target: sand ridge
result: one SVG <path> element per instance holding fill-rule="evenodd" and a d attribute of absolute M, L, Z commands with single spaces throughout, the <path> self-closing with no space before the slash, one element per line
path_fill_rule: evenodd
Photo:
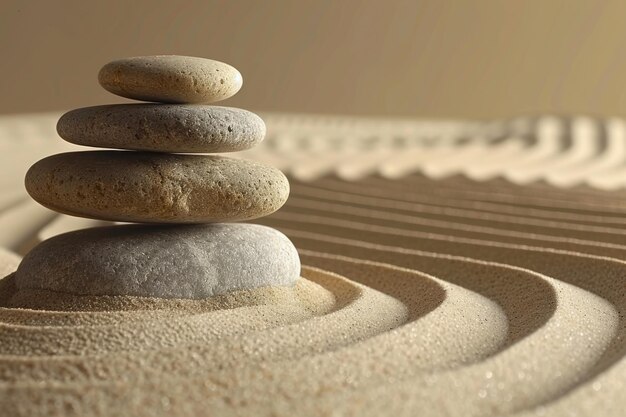
<path fill-rule="evenodd" d="M 292 200 L 279 212 L 259 222 L 282 230 L 297 245 L 305 268 L 295 288 L 264 288 L 206 300 L 160 300 L 135 297 L 78 297 L 65 294 L 14 290 L 10 275 L 0 281 L 0 405 L 10 415 L 204 415 L 208 409 L 215 415 L 459 415 L 620 415 L 626 365 L 624 276 L 626 246 L 619 243 L 625 229 L 620 221 L 619 195 L 581 188 L 563 192 L 541 184 L 517 188 L 501 180 L 477 183 L 459 177 L 435 181 L 416 175 L 394 181 L 372 176 L 350 184 L 332 177 L 292 185 Z M 14 269 L 16 258 L 7 254 L 6 270 Z"/>

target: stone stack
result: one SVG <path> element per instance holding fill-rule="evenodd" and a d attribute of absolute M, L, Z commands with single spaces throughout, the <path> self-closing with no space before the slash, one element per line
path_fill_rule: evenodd
<path fill-rule="evenodd" d="M 122 295 L 175 298 L 202 298 L 235 290 L 274 285 L 293 285 L 299 277 L 300 264 L 296 249 L 284 235 L 274 229 L 254 224 L 221 223 L 259 218 L 275 211 L 286 202 L 289 192 L 288 180 L 279 170 L 254 162 L 213 155 L 189 155 L 193 153 L 215 153 L 239 151 L 253 147 L 263 140 L 266 126 L 258 116 L 245 110 L 206 105 L 233 96 L 242 86 L 242 77 L 236 69 L 224 63 L 200 58 L 176 56 L 152 56 L 123 59 L 106 64 L 100 71 L 99 82 L 108 91 L 121 96 L 154 103 L 108 105 L 76 109 L 63 115 L 56 126 L 61 138 L 75 144 L 123 150 L 73 152 L 54 155 L 34 163 L 26 175 L 26 189 L 38 203 L 61 213 L 96 219 L 152 224 L 148 225 L 122 225 L 76 231 L 57 236 L 41 243 L 24 258 L 15 275 L 17 289 L 48 290 L 83 295 Z"/>

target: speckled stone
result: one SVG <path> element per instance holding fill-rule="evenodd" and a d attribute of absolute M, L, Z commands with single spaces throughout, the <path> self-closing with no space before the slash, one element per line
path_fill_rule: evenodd
<path fill-rule="evenodd" d="M 211 103 L 231 97 L 239 91 L 243 82 L 241 74 L 232 66 L 218 61 L 203 58 L 171 55 L 151 56 L 132 57 L 113 61 L 105 65 L 100 71 L 98 77 L 100 84 L 107 90 L 114 94 L 131 99 L 169 103 Z"/>
<path fill-rule="evenodd" d="M 41 243 L 24 258 L 14 275 L 17 289 L 40 289 L 82 295 L 126 295 L 163 298 L 204 298 L 237 290 L 268 286 L 291 286 L 300 276 L 300 263 L 297 251 L 287 237 L 272 228 L 251 224 L 217 224 L 213 225 L 162 225 L 158 226 L 130 225 L 85 229 L 56 236 Z"/>
<path fill-rule="evenodd" d="M 185 155 L 123 151 L 89 151 L 57 154 L 38 161 L 27 171 L 25 184 L 28 192 L 37 202 L 55 211 L 88 218 L 134 222 L 197 223 L 248 220 L 268 215 L 282 206 L 288 198 L 289 184 L 285 176 L 277 169 L 254 162 L 211 155 Z"/>
<path fill-rule="evenodd" d="M 266 130 L 263 120 L 252 112 L 235 108 L 201 105 L 135 104 L 121 104 L 89 107 L 73 110 L 63 115 L 58 122 L 57 129 L 60 136 L 71 143 L 97 147 L 166 152 L 203 153 L 240 151 L 251 148 L 263 140 Z"/>

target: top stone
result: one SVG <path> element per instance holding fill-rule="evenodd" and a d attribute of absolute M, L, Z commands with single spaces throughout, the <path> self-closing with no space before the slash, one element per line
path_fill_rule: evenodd
<path fill-rule="evenodd" d="M 114 94 L 127 98 L 146 101 L 169 103 L 210 103 L 226 99 L 237 93 L 241 87 L 243 82 L 241 74 L 233 67 L 221 62 L 202 58 L 171 55 L 132 57 L 110 62 L 101 69 L 98 76 L 99 82 L 105 89 Z"/>

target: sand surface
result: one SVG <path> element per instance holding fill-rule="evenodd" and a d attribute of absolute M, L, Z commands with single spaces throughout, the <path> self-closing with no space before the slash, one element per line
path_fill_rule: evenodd
<path fill-rule="evenodd" d="M 297 115 L 263 114 L 269 133 L 262 145 L 237 155 L 277 167 L 291 176 L 292 192 L 286 207 L 259 222 L 278 228 L 294 240 L 303 262 L 302 278 L 294 288 L 265 288 L 201 300 L 166 300 L 126 297 L 78 297 L 67 294 L 15 290 L 12 276 L 21 256 L 40 240 L 69 230 L 101 225 L 105 222 L 58 215 L 36 204 L 23 191 L 23 178 L 28 166 L 44 155 L 80 149 L 57 139 L 54 126 L 60 114 L 0 116 L 0 142 L 4 176 L 0 180 L 0 249 L 0 266 L 0 356 L 0 415 L 17 416 L 498 416 L 624 416 L 626 375 L 626 262 L 626 122 L 622 119 L 526 117 L 494 122 L 394 120 Z"/>
<path fill-rule="evenodd" d="M 520 187 L 501 180 L 479 183 L 458 177 L 435 181 L 414 174 L 396 182 L 373 176 L 352 183 L 328 177 L 305 183 L 292 181 L 291 199 L 281 211 L 261 221 L 286 233 L 299 249 L 304 266 L 300 282 L 294 288 L 265 288 L 201 300 L 163 300 L 132 297 L 83 297 L 39 291 L 16 291 L 10 274 L 0 282 L 0 408 L 7 415 L 161 415 L 168 416 L 221 415 L 489 416 L 494 415 L 623 415 L 626 366 L 624 312 L 626 308 L 624 194 L 582 189 L 563 191 L 542 184 Z M 5 273 L 15 268 L 16 256 L 3 252 L 0 256 Z M 70 218 L 58 218 L 49 226 L 58 231 L 60 223 L 72 224 Z"/>

